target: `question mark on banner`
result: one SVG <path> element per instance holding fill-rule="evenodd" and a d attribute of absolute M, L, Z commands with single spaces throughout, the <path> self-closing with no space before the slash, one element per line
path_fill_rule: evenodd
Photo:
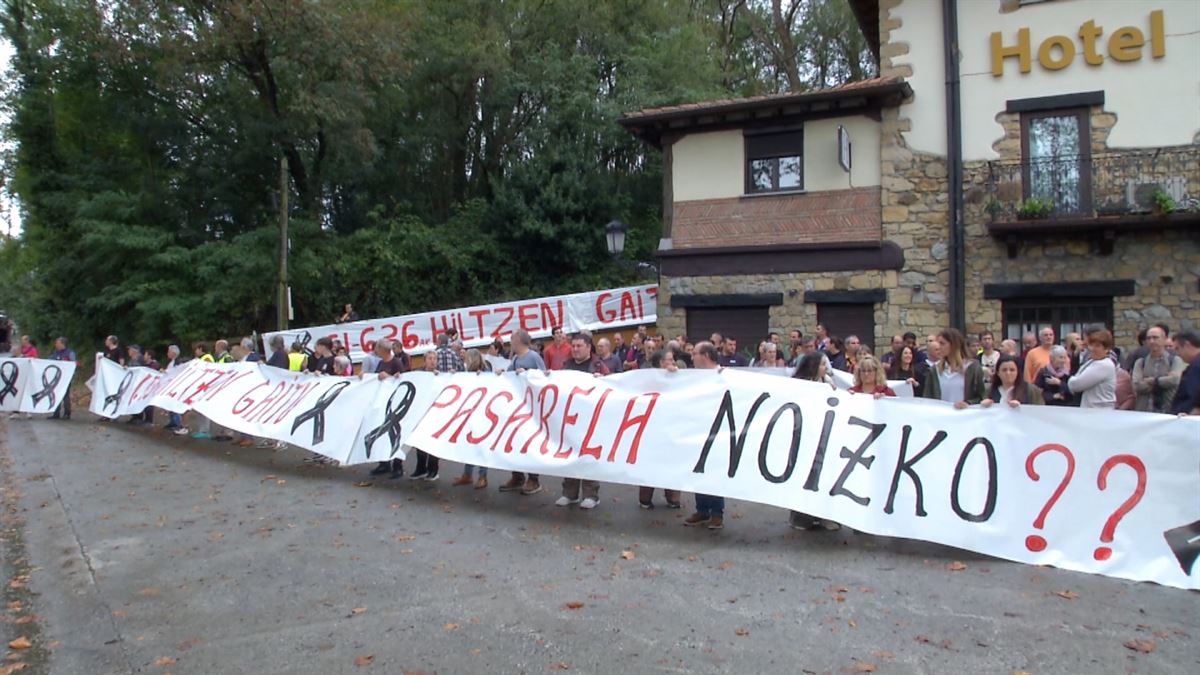
<path fill-rule="evenodd" d="M 1134 455 L 1115 455 L 1104 462 L 1098 475 L 1098 488 L 1104 491 L 1107 487 L 1107 477 L 1111 470 L 1118 464 L 1124 464 L 1134 469 L 1137 474 L 1137 485 L 1132 495 L 1124 501 L 1118 509 L 1109 516 L 1105 523 L 1100 539 L 1104 543 L 1111 543 L 1114 538 L 1115 530 L 1120 520 L 1138 504 L 1144 495 L 1147 482 L 1147 476 L 1145 467 L 1142 461 Z M 1111 548 L 1102 546 L 1095 549 L 1094 558 L 1098 561 L 1105 561 L 1109 559 L 1113 552 Z"/>
<path fill-rule="evenodd" d="M 1025 469 L 1028 476 L 1035 481 L 1040 480 L 1040 476 L 1034 468 L 1034 463 L 1037 457 L 1046 452 L 1058 452 L 1066 458 L 1066 470 L 1058 486 L 1044 505 L 1033 523 L 1035 529 L 1042 530 L 1047 516 L 1062 494 L 1071 480 L 1075 469 L 1075 460 L 1071 451 L 1062 445 L 1050 443 L 1040 446 L 1029 455 L 1025 463 Z M 1042 536 L 1034 534 L 1027 537 L 1025 543 L 1027 549 L 1034 552 L 1043 551 L 1047 546 L 1047 541 Z"/>

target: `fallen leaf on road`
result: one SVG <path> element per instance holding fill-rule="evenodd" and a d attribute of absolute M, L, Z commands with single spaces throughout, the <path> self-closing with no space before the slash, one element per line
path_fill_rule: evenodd
<path fill-rule="evenodd" d="M 176 658 L 168 656 L 163 656 L 156 659 L 153 663 L 154 666 L 159 667 L 164 667 L 175 664 L 178 660 Z"/>
<path fill-rule="evenodd" d="M 277 478 L 277 476 L 272 474 L 271 474 L 264 476 L 260 481 L 260 483 L 265 482 L 269 480 L 273 480 Z"/>
<path fill-rule="evenodd" d="M 160 589 L 156 587 L 147 587 L 141 589 L 137 591 L 137 595 L 142 596 L 152 596 L 156 595 L 160 593 Z"/>
<path fill-rule="evenodd" d="M 950 563 L 945 566 L 947 570 L 952 571 L 962 571 L 967 569 L 967 565 L 959 561 L 955 561 Z"/>
<path fill-rule="evenodd" d="M 24 582 L 18 580 L 14 580 L 9 583 L 9 587 L 13 589 L 19 589 L 25 586 Z"/>
<path fill-rule="evenodd" d="M 857 628 L 857 622 L 852 619 L 848 621 L 848 623 L 849 627 L 853 628 Z"/>
<path fill-rule="evenodd" d="M 1079 594 L 1069 590 L 1063 591 L 1054 592 L 1054 595 L 1069 600 L 1079 599 L 1080 595 Z"/>
<path fill-rule="evenodd" d="M 455 623 L 448 623 L 443 626 L 443 630 L 448 632 L 453 631 L 459 629 L 459 624 Z"/>
<path fill-rule="evenodd" d="M 929 644 L 933 641 L 928 637 L 923 635 L 919 635 L 915 637 L 915 641 L 924 644 Z"/>
<path fill-rule="evenodd" d="M 632 560 L 636 558 L 636 554 L 631 550 L 623 550 L 620 555 L 621 558 L 625 560 Z"/>
<path fill-rule="evenodd" d="M 397 542 L 412 541 L 416 539 L 416 535 L 396 535 L 393 539 Z"/>
<path fill-rule="evenodd" d="M 365 613 L 368 609 L 365 607 L 359 607 L 352 609 L 352 615 L 357 615 Z"/>
<path fill-rule="evenodd" d="M 724 561 L 717 567 L 722 570 L 726 570 L 731 569 L 735 564 L 731 561 Z"/>
<path fill-rule="evenodd" d="M 570 665 L 565 662 L 557 662 L 550 665 L 549 668 L 552 670 L 564 671 L 570 669 Z"/>
<path fill-rule="evenodd" d="M 1123 644 L 1128 649 L 1140 652 L 1141 653 L 1149 653 L 1154 652 L 1157 646 L 1154 641 L 1142 639 L 1136 639 Z"/>
<path fill-rule="evenodd" d="M 371 487 L 374 483 L 371 481 L 361 481 L 354 483 L 354 487 Z"/>
<path fill-rule="evenodd" d="M 745 636 L 749 635 L 748 629 L 742 628 L 735 629 L 735 634 L 739 636 Z"/>
<path fill-rule="evenodd" d="M 16 663 L 0 668 L 0 675 L 11 675 L 11 674 L 25 669 L 28 664 L 24 663 Z"/>
<path fill-rule="evenodd" d="M 31 648 L 32 644 L 25 636 L 21 636 L 8 643 L 9 648 L 18 650 Z"/>
<path fill-rule="evenodd" d="M 573 610 L 577 610 L 585 606 L 583 602 L 573 601 L 574 602 L 569 602 L 564 605 L 565 609 Z"/>
<path fill-rule="evenodd" d="M 355 658 L 353 662 L 355 666 L 359 667 L 363 667 L 371 664 L 376 656 L 373 655 L 362 655 Z"/>
<path fill-rule="evenodd" d="M 112 616 L 115 618 L 125 618 L 127 615 L 127 611 L 118 609 L 112 612 Z"/>
<path fill-rule="evenodd" d="M 698 557 L 694 555 L 689 555 L 686 559 L 690 562 L 694 562 L 698 561 Z"/>
<path fill-rule="evenodd" d="M 854 672 L 863 673 L 868 673 L 877 671 L 877 666 L 875 664 L 868 662 L 860 662 L 855 665 Z"/>
<path fill-rule="evenodd" d="M 872 652 L 872 655 L 878 658 L 895 658 L 894 652 L 883 650 Z"/>
<path fill-rule="evenodd" d="M 277 485 L 285 485 L 287 481 L 284 479 L 279 479 L 275 481 Z"/>

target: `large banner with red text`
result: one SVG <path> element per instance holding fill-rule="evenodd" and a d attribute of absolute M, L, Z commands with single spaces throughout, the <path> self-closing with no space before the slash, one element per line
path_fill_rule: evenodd
<path fill-rule="evenodd" d="M 122 367 L 100 360 L 91 410 L 105 416 L 134 413 L 149 405 L 197 412 L 230 429 L 300 445 L 348 464 L 403 456 L 405 446 L 418 447 L 444 459 L 502 469 L 713 494 L 797 510 L 872 534 L 928 540 L 1012 560 L 1200 590 L 1195 564 L 1200 552 L 1200 502 L 1195 491 L 1200 469 L 1195 453 L 1200 434 L 1200 418 L 1141 413 L 1028 406 L 957 409 L 943 402 L 852 394 L 821 384 L 734 370 L 644 370 L 602 378 L 576 372 L 436 375 L 422 372 L 384 380 L 301 375 L 254 364 L 191 363 L 169 374 Z"/>
<path fill-rule="evenodd" d="M 276 335 L 282 336 L 288 349 L 296 341 L 310 351 L 318 339 L 325 337 L 341 340 L 353 361 L 361 361 L 379 339 L 398 340 L 410 355 L 422 354 L 435 348 L 438 335 L 455 329 L 466 347 L 476 347 L 489 344 L 498 337 L 507 342 L 515 330 L 525 330 L 535 338 L 549 337 L 555 327 L 562 327 L 567 334 L 581 330 L 604 331 L 632 325 L 656 323 L 656 285 L 646 285 L 428 312 L 419 314 L 292 329 L 263 334 L 264 353 L 269 353 L 269 341 Z"/>

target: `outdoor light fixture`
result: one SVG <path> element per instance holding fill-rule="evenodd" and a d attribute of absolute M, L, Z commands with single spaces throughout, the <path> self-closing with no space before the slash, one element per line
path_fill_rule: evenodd
<path fill-rule="evenodd" d="M 627 228 L 626 224 L 617 219 L 612 219 L 605 227 L 608 251 L 614 257 L 620 257 L 623 252 L 626 232 Z"/>

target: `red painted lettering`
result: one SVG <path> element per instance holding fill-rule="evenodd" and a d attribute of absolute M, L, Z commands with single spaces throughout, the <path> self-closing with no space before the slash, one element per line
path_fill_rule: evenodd
<path fill-rule="evenodd" d="M 623 419 L 618 429 L 607 460 L 612 463 L 623 436 L 628 429 L 636 426 L 637 430 L 630 445 L 630 449 L 626 459 L 627 463 L 632 464 L 636 463 L 637 456 L 640 440 L 659 397 L 659 393 L 650 392 L 645 394 L 640 394 L 628 402 Z M 649 397 L 650 401 L 645 411 L 637 416 L 631 416 L 636 400 L 643 397 Z"/>
<path fill-rule="evenodd" d="M 560 459 L 569 457 L 573 451 L 572 447 L 568 446 L 564 452 L 563 447 L 566 437 L 565 430 L 567 425 L 576 423 L 579 414 L 572 414 L 571 409 L 571 405 L 576 395 L 579 394 L 586 396 L 594 391 L 595 387 L 583 388 L 577 386 L 572 388 L 571 392 L 568 396 L 564 407 L 562 423 L 560 427 L 559 442 L 559 447 L 553 457 Z"/>
<path fill-rule="evenodd" d="M 607 292 L 602 292 L 597 295 L 595 306 L 595 312 L 598 319 L 605 324 L 610 323 L 614 320 L 616 316 L 613 310 L 605 308 L 605 303 L 613 296 Z"/>
<path fill-rule="evenodd" d="M 463 399 L 458 409 L 451 417 L 442 428 L 433 434 L 433 438 L 439 438 L 455 421 L 459 421 L 458 428 L 450 435 L 449 442 L 457 442 L 458 437 L 462 432 L 472 414 L 476 411 L 483 400 L 487 391 L 487 387 L 479 387 L 469 392 Z"/>
<path fill-rule="evenodd" d="M 231 410 L 232 414 L 236 416 L 240 416 L 244 412 L 255 405 L 256 401 L 249 396 L 262 387 L 269 387 L 268 383 L 264 382 L 254 387 L 237 399 L 234 404 Z"/>
<path fill-rule="evenodd" d="M 496 307 L 495 312 L 502 317 L 495 330 L 492 334 L 493 337 L 504 337 L 511 334 L 511 331 L 507 329 L 514 315 L 514 311 L 512 307 L 506 306 Z"/>
<path fill-rule="evenodd" d="M 593 416 L 583 440 L 581 444 L 580 452 L 580 456 L 589 455 L 599 459 L 601 458 L 601 445 L 591 446 L 588 444 L 594 433 L 602 410 L 605 403 L 612 390 L 609 389 L 604 391 L 593 412 Z"/>
<path fill-rule="evenodd" d="M 477 437 L 468 432 L 465 438 L 468 443 L 474 444 L 478 444 L 491 435 L 499 421 L 499 417 L 492 407 L 495 402 L 502 397 L 506 399 L 506 402 L 511 402 L 513 398 L 512 394 L 506 391 L 500 391 L 490 399 L 484 409 L 484 414 L 491 423 L 491 425 L 486 432 Z"/>
<path fill-rule="evenodd" d="M 504 453 L 511 453 L 513 449 L 513 438 L 523 425 L 533 417 L 534 394 L 532 388 L 526 387 L 525 395 L 516 409 L 505 423 L 491 449 L 495 450 L 499 442 L 504 436 L 509 427 L 515 425 L 505 444 Z"/>

